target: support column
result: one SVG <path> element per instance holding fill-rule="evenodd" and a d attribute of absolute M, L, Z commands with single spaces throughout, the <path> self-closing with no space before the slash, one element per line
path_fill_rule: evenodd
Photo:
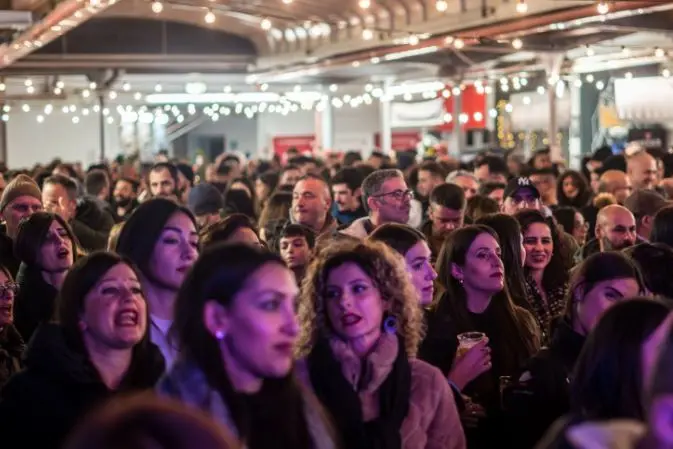
<path fill-rule="evenodd" d="M 571 113 L 571 117 L 569 133 L 568 166 L 574 169 L 580 169 L 580 164 L 582 152 L 581 121 L 581 85 L 579 86 L 572 84 L 570 87 Z"/>
<path fill-rule="evenodd" d="M 105 159 L 105 152 L 106 140 L 105 131 L 106 126 L 105 121 L 105 117 L 103 111 L 105 107 L 105 101 L 103 93 L 99 93 L 98 97 L 99 113 L 98 111 L 99 119 L 99 162 L 103 162 Z"/>
<path fill-rule="evenodd" d="M 322 151 L 334 149 L 334 108 L 332 104 L 332 95 L 325 93 L 320 101 L 320 107 L 316 108 L 315 117 L 315 130 L 316 144 L 320 149 Z"/>
<path fill-rule="evenodd" d="M 390 94 L 390 88 L 392 84 L 392 80 L 386 79 L 383 85 L 384 94 L 381 99 L 380 106 L 380 150 L 385 154 L 392 154 L 392 113 L 391 102 L 393 97 Z"/>
<path fill-rule="evenodd" d="M 465 147 L 465 133 L 462 127 L 462 123 L 460 121 L 460 117 L 463 112 L 462 105 L 462 94 L 457 95 L 452 95 L 453 103 L 453 130 L 449 142 L 449 150 L 451 154 L 459 158 Z"/>
<path fill-rule="evenodd" d="M 563 156 L 560 143 L 557 138 L 558 129 L 557 120 L 556 95 L 556 87 L 557 83 L 560 79 L 561 68 L 565 57 L 563 53 L 550 53 L 542 56 L 541 59 L 545 61 L 547 79 L 553 81 L 549 83 L 548 94 L 549 119 L 548 128 L 548 140 L 552 159 L 561 159 Z"/>

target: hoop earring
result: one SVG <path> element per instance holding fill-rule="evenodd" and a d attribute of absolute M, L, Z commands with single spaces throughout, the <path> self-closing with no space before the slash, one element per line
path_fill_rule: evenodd
<path fill-rule="evenodd" d="M 397 331 L 397 321 L 396 317 L 390 315 L 384 320 L 383 327 L 385 332 L 389 334 L 395 334 Z"/>

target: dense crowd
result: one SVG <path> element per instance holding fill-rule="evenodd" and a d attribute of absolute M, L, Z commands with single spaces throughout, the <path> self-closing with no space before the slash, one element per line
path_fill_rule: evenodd
<path fill-rule="evenodd" d="M 294 151 L 266 162 L 227 152 L 202 167 L 159 156 L 151 165 L 121 158 L 87 168 L 58 161 L 28 170 L 0 169 L 0 432 L 3 449 L 236 448 L 261 449 L 543 449 L 562 448 L 663 449 L 673 447 L 673 282 L 668 278 L 673 261 L 673 162 L 670 154 L 632 144 L 620 156 L 603 147 L 584 159 L 581 171 L 569 170 L 544 148 L 525 161 L 515 152 L 483 151 L 467 164 L 444 155 L 418 159 L 414 153 L 371 154 L 365 161 L 358 152 L 330 153 L 320 158 Z"/>

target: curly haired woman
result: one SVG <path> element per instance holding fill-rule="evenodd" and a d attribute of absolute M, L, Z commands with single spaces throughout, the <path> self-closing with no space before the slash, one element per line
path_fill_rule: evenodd
<path fill-rule="evenodd" d="M 303 285 L 299 312 L 302 325 L 301 350 L 306 357 L 307 379 L 322 403 L 331 414 L 346 447 L 353 449 L 378 448 L 384 449 L 465 448 L 465 438 L 449 384 L 439 370 L 416 358 L 417 349 L 422 337 L 422 321 L 417 294 L 405 269 L 404 260 L 383 243 L 342 241 L 325 248 L 310 266 Z"/>

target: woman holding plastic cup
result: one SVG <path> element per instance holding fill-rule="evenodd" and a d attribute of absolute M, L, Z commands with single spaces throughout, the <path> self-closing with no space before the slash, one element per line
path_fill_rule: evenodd
<path fill-rule="evenodd" d="M 504 287 L 505 271 L 500 255 L 500 245 L 496 234 L 490 227 L 478 225 L 455 230 L 445 241 L 437 261 L 438 280 L 443 292 L 429 319 L 426 338 L 418 356 L 439 367 L 462 391 L 469 399 L 466 410 L 467 418 L 479 417 L 476 422 L 464 422 L 467 428 L 468 446 L 472 448 L 487 448 L 500 447 L 504 433 L 501 419 L 499 383 L 501 376 L 513 375 L 522 363 L 539 350 L 539 329 L 531 314 L 513 303 Z"/>

